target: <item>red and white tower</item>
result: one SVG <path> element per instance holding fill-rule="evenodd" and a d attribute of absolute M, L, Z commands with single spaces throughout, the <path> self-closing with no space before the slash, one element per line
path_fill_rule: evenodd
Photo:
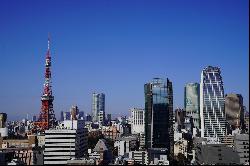
<path fill-rule="evenodd" d="M 41 97 L 42 105 L 38 120 L 38 121 L 34 123 L 36 127 L 39 131 L 43 131 L 54 127 L 55 123 L 55 116 L 53 108 L 53 104 L 54 96 L 52 95 L 51 76 L 51 64 L 50 45 L 50 37 L 48 37 L 48 47 L 46 55 L 45 70 L 45 81 L 43 90 L 43 94 Z"/>

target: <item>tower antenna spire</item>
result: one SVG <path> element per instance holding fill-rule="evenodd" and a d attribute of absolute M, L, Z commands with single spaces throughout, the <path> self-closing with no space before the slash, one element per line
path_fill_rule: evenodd
<path fill-rule="evenodd" d="M 48 31 L 48 50 L 50 50 L 50 33 Z"/>

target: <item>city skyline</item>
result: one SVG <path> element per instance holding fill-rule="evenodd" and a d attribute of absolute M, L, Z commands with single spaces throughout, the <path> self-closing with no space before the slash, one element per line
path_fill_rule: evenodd
<path fill-rule="evenodd" d="M 184 88 L 187 82 L 200 82 L 200 75 L 203 69 L 208 66 L 217 66 L 221 68 L 224 85 L 225 94 L 232 93 L 242 94 L 245 105 L 249 111 L 249 87 L 248 26 L 248 1 L 206 1 L 202 2 L 196 1 L 162 2 L 154 3 L 147 1 L 125 2 L 91 1 L 60 1 L 60 3 L 45 1 L 22 3 L 18 1 L 2 1 L 0 8 L 0 17 L 4 24 L 0 28 L 1 37 L 0 42 L 1 59 L 3 63 L 0 68 L 2 92 L 0 96 L 1 100 L 2 112 L 8 112 L 8 119 L 18 119 L 25 118 L 27 113 L 31 116 L 40 112 L 41 106 L 41 97 L 44 79 L 44 69 L 48 31 L 51 35 L 52 85 L 54 100 L 54 109 L 57 119 L 61 111 L 68 111 L 72 105 L 77 105 L 82 112 L 91 113 L 91 94 L 95 92 L 106 94 L 106 113 L 128 115 L 130 108 L 137 107 L 144 108 L 144 100 L 143 85 L 155 77 L 169 78 L 173 84 L 174 107 L 184 107 Z M 175 8 L 180 9 L 177 14 Z"/>

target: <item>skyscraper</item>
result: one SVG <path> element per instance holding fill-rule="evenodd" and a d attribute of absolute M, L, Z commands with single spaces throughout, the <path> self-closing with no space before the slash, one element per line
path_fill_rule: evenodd
<path fill-rule="evenodd" d="M 227 94 L 225 97 L 225 106 L 226 120 L 232 130 L 236 128 L 242 128 L 244 124 L 244 114 L 243 99 L 242 95 L 238 94 Z"/>
<path fill-rule="evenodd" d="M 184 125 L 186 115 L 186 111 L 182 110 L 184 109 L 177 108 L 176 110 L 175 108 L 175 122 L 177 122 L 178 127 L 177 128 L 180 133 L 181 129 L 184 129 L 185 128 Z"/>
<path fill-rule="evenodd" d="M 92 121 L 94 122 L 98 122 L 102 125 L 105 120 L 105 94 L 101 93 L 93 93 L 92 98 Z"/>
<path fill-rule="evenodd" d="M 106 122 L 107 120 L 107 125 L 111 125 L 112 115 L 111 114 L 107 114 L 107 118 Z"/>
<path fill-rule="evenodd" d="M 64 119 L 64 113 L 65 112 L 61 111 L 60 116 L 60 121 L 63 121 Z"/>
<path fill-rule="evenodd" d="M 79 110 L 77 106 L 73 106 L 70 108 L 71 120 L 77 120 L 78 118 Z"/>
<path fill-rule="evenodd" d="M 155 158 L 159 158 L 159 154 L 160 156 L 162 151 L 163 152 L 171 158 L 173 154 L 173 144 L 174 140 L 173 127 L 173 95 L 172 82 L 169 81 L 169 79 L 165 80 L 158 78 L 154 78 L 152 82 L 144 85 L 145 101 L 145 145 L 149 152 L 149 156 L 151 161 Z"/>
<path fill-rule="evenodd" d="M 199 106 L 200 101 L 199 94 L 199 84 L 197 83 L 187 83 L 184 90 L 184 107 L 186 112 L 186 116 L 194 118 L 193 119 L 194 127 L 198 128 L 199 130 L 200 126 L 200 114 L 199 110 L 200 104 Z"/>
<path fill-rule="evenodd" d="M 201 136 L 204 137 L 212 137 L 221 138 L 225 136 L 226 128 L 226 121 L 224 105 L 225 104 L 224 95 L 223 82 L 222 80 L 220 68 L 216 67 L 209 66 L 205 68 L 204 68 L 201 74 L 200 93 L 200 106 L 201 128 Z"/>
<path fill-rule="evenodd" d="M 7 115 L 6 113 L 0 113 L 0 137 L 8 137 L 8 127 L 6 127 Z"/>
<path fill-rule="evenodd" d="M 0 113 L 0 128 L 2 128 L 6 127 L 7 114 L 5 113 Z"/>

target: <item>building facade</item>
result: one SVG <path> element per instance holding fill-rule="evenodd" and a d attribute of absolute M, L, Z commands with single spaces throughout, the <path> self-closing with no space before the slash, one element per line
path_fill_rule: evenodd
<path fill-rule="evenodd" d="M 237 128 L 243 128 L 244 124 L 244 114 L 243 99 L 242 95 L 238 94 L 227 94 L 225 97 L 225 106 L 226 120 L 232 131 L 233 130 Z"/>
<path fill-rule="evenodd" d="M 229 147 L 224 144 L 207 144 L 202 143 L 197 145 L 196 150 L 195 159 L 196 165 L 239 165 L 240 163 L 239 155 L 237 153 L 233 148 L 234 147 Z"/>
<path fill-rule="evenodd" d="M 87 152 L 87 131 L 85 127 L 84 129 L 84 121 L 82 120 L 68 120 L 70 121 L 65 121 L 59 126 L 55 129 L 47 130 L 45 132 L 45 141 L 44 160 L 44 164 L 67 164 L 67 160 L 69 160 L 73 158 L 79 158 L 84 157 L 84 156 Z"/>
<path fill-rule="evenodd" d="M 249 135 L 249 114 L 245 113 L 244 122 L 245 133 L 248 133 Z"/>
<path fill-rule="evenodd" d="M 127 154 L 131 151 L 136 151 L 134 150 L 138 149 L 138 138 L 135 136 L 128 136 L 126 137 L 122 137 L 117 139 L 114 143 L 114 147 L 117 147 L 118 151 L 118 156 L 120 156 L 129 155 Z"/>
<path fill-rule="evenodd" d="M 144 109 L 132 108 L 134 109 L 130 109 L 131 117 L 131 133 L 134 134 L 144 133 L 145 126 L 144 125 Z"/>
<path fill-rule="evenodd" d="M 192 117 L 194 125 L 196 128 L 200 129 L 200 96 L 200 88 L 198 83 L 187 83 L 184 90 L 184 107 L 186 112 L 186 116 L 191 117 Z"/>
<path fill-rule="evenodd" d="M 249 165 L 249 134 L 236 134 L 234 137 L 234 147 L 237 152 L 238 152 L 240 159 L 240 164 L 241 164 Z"/>
<path fill-rule="evenodd" d="M 71 118 L 71 113 L 69 112 L 63 112 L 63 120 L 62 121 L 66 120 L 70 120 Z"/>
<path fill-rule="evenodd" d="M 72 106 L 70 109 L 70 113 L 71 115 L 70 120 L 77 120 L 79 115 L 79 110 L 77 106 Z"/>
<path fill-rule="evenodd" d="M 177 124 L 177 128 L 180 133 L 181 129 L 184 129 L 184 124 L 186 113 L 187 112 L 182 109 L 178 108 L 176 109 L 175 110 L 175 121 Z"/>
<path fill-rule="evenodd" d="M 209 66 L 204 69 L 203 70 L 201 74 L 200 93 L 200 106 L 201 128 L 201 137 L 211 137 L 220 138 L 220 139 L 225 136 L 226 132 L 226 121 L 224 105 L 225 104 L 224 95 L 224 91 L 222 78 L 220 68 L 216 67 Z"/>
<path fill-rule="evenodd" d="M 0 136 L 3 137 L 8 137 L 8 128 L 6 126 L 7 114 L 5 113 L 0 113 Z"/>
<path fill-rule="evenodd" d="M 174 151 L 173 146 L 174 139 L 173 126 L 173 95 L 172 82 L 169 81 L 169 79 L 165 80 L 158 78 L 154 78 L 152 82 L 144 85 L 145 101 L 145 146 L 149 151 L 149 156 L 150 160 L 153 160 L 153 156 L 157 156 L 152 153 L 157 153 L 165 150 L 168 157 L 173 156 Z"/>
<path fill-rule="evenodd" d="M 134 159 L 135 163 L 137 164 L 144 165 L 148 165 L 148 155 L 147 151 L 130 151 L 129 154 L 129 158 Z"/>
<path fill-rule="evenodd" d="M 104 123 L 105 119 L 105 94 L 101 93 L 93 93 L 92 96 L 92 121 L 94 122 L 98 122 L 102 124 Z"/>

